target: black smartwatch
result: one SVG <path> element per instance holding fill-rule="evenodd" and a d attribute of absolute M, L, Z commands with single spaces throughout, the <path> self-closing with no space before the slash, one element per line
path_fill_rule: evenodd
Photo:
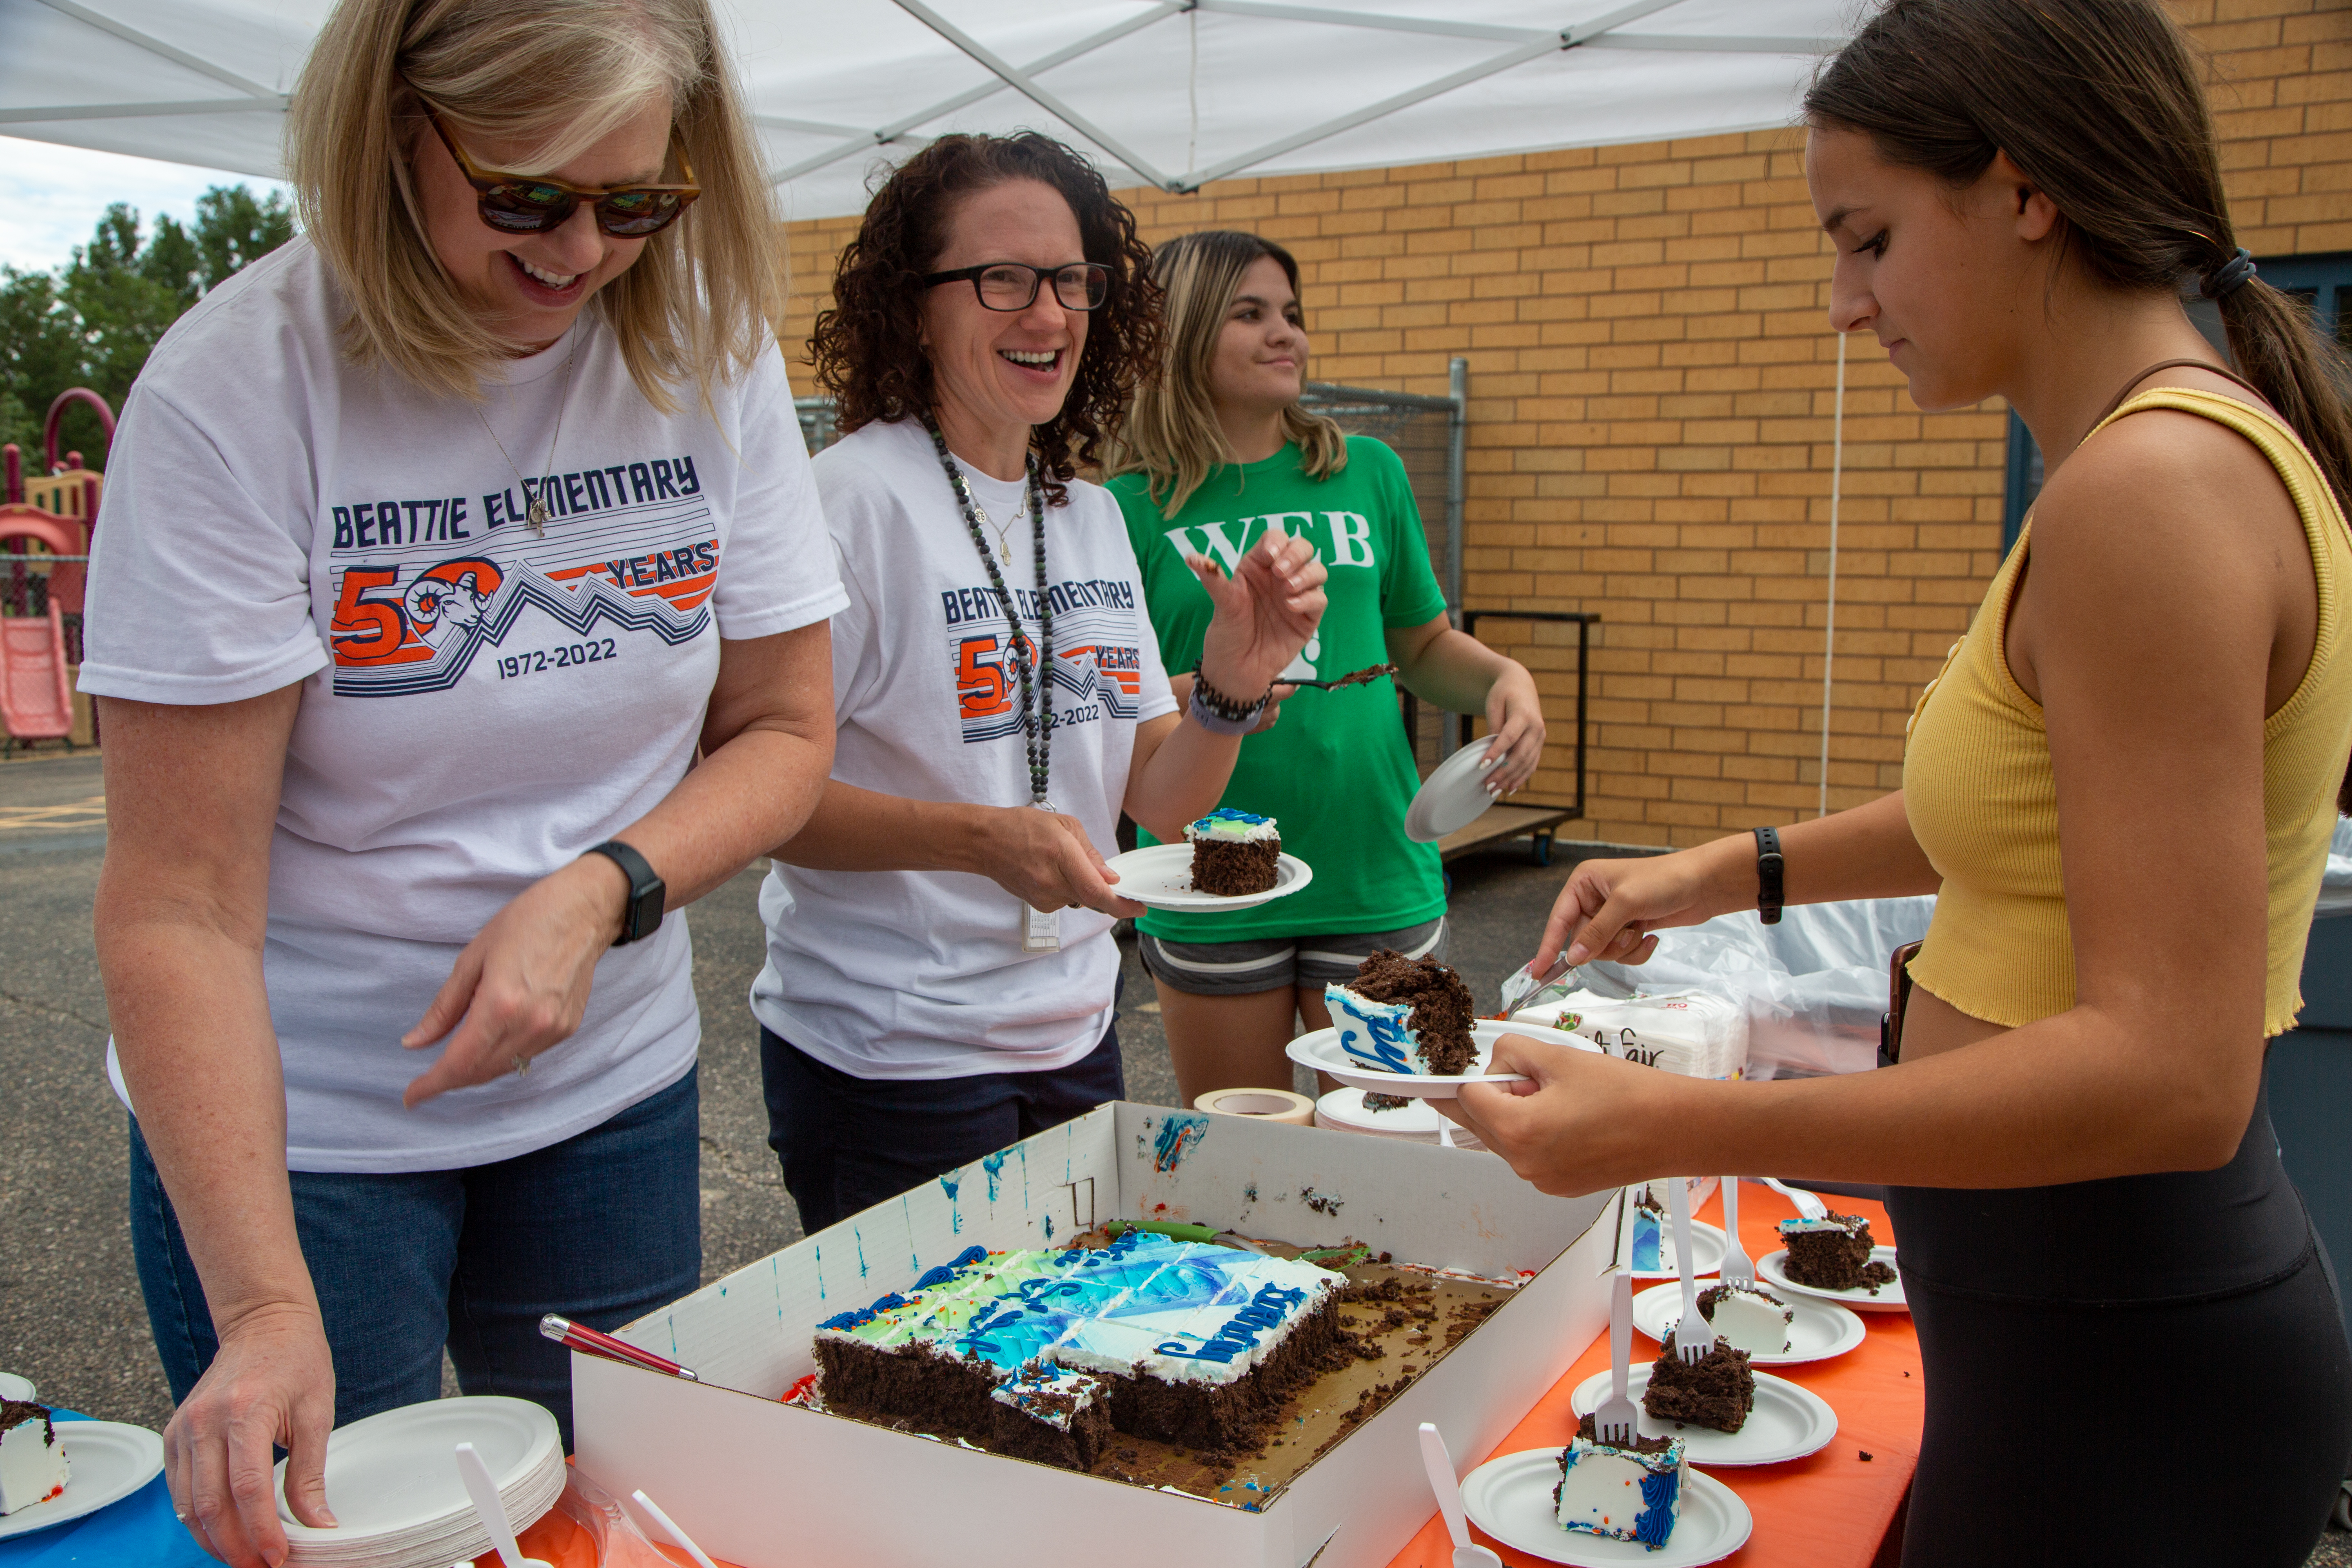
<path fill-rule="evenodd" d="M 666 885 L 642 855 L 633 847 L 617 840 L 607 840 L 593 847 L 584 853 L 607 857 L 623 870 L 629 882 L 629 897 L 614 946 L 625 945 L 652 935 L 659 928 L 665 914 Z"/>
<path fill-rule="evenodd" d="M 1769 826 L 1759 826 L 1753 830 L 1758 847 L 1759 896 L 1758 909 L 1761 924 L 1776 924 L 1780 921 L 1784 901 L 1784 860 L 1777 829 Z"/>

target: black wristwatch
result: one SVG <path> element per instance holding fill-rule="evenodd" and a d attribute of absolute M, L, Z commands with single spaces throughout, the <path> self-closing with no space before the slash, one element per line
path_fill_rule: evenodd
<path fill-rule="evenodd" d="M 1784 859 L 1776 828 L 1760 826 L 1753 830 L 1758 847 L 1759 896 L 1758 909 L 1761 924 L 1775 924 L 1780 921 L 1784 901 Z"/>
<path fill-rule="evenodd" d="M 661 925 L 665 913 L 666 884 L 642 855 L 628 844 L 610 839 L 592 847 L 586 853 L 605 856 L 621 868 L 629 880 L 629 899 L 625 910 L 621 930 L 613 945 L 625 945 L 652 935 Z"/>

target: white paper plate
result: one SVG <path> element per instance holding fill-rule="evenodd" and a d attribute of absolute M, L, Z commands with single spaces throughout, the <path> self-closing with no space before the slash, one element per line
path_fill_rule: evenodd
<path fill-rule="evenodd" d="M 160 1435 L 144 1428 L 113 1422 L 56 1420 L 54 1429 L 65 1447 L 71 1476 L 59 1497 L 0 1517 L 0 1541 L 82 1518 L 139 1491 L 164 1468 L 164 1447 Z"/>
<path fill-rule="evenodd" d="M 1827 1290 L 1795 1282 L 1785 1272 L 1787 1252 L 1784 1247 L 1769 1253 L 1756 1261 L 1757 1276 L 1776 1288 L 1826 1301 L 1834 1301 L 1859 1310 L 1887 1311 L 1908 1310 L 1899 1271 L 1894 1280 L 1880 1287 L 1874 1297 L 1865 1289 Z M 1871 1258 L 1895 1268 L 1897 1250 L 1892 1247 L 1874 1247 Z"/>
<path fill-rule="evenodd" d="M 1726 1235 L 1719 1227 L 1703 1221 L 1692 1220 L 1690 1224 L 1694 1278 L 1717 1275 L 1726 1248 Z M 1675 1268 L 1640 1269 L 1628 1267 L 1626 1273 L 1636 1279 L 1679 1280 L 1679 1269 Z M 1671 1226 L 1662 1220 L 1662 1230 L 1666 1232 L 1665 1239 L 1671 1239 Z"/>
<path fill-rule="evenodd" d="M 1339 1029 L 1320 1029 L 1294 1038 L 1286 1048 L 1289 1058 L 1352 1088 L 1420 1099 L 1453 1099 L 1462 1085 L 1478 1081 L 1499 1083 L 1527 1081 L 1521 1074 L 1486 1075 L 1484 1069 L 1496 1041 L 1507 1033 L 1600 1055 L 1599 1047 L 1570 1034 L 1538 1026 L 1476 1019 L 1471 1027 L 1476 1052 L 1470 1073 L 1451 1076 L 1397 1074 L 1371 1065 L 1348 1054 L 1341 1046 Z"/>
<path fill-rule="evenodd" d="M 1434 842 L 1468 825 L 1498 802 L 1487 793 L 1479 765 L 1488 749 L 1492 736 L 1480 737 L 1457 751 L 1433 771 L 1411 801 L 1405 821 L 1406 837 L 1416 842 Z"/>
<path fill-rule="evenodd" d="M 1644 1411 L 1638 1411 L 1637 1433 L 1643 1437 L 1680 1436 L 1692 1465 L 1742 1467 L 1784 1462 L 1815 1453 L 1834 1438 L 1838 1423 L 1833 1408 L 1811 1391 L 1768 1373 L 1755 1373 L 1755 1403 L 1738 1434 L 1727 1434 L 1698 1426 L 1655 1420 Z M 1610 1396 L 1612 1378 L 1606 1368 L 1579 1384 L 1571 1394 L 1571 1411 L 1580 1416 L 1595 1409 Z M 1646 1363 L 1631 1367 L 1627 1390 L 1638 1409 L 1652 1370 Z"/>
<path fill-rule="evenodd" d="M 1409 1100 L 1408 1104 L 1387 1110 L 1373 1111 L 1363 1104 L 1367 1090 L 1341 1088 L 1320 1097 L 1316 1102 L 1315 1126 L 1432 1145 L 1441 1143 L 1441 1128 L 1450 1134 L 1453 1147 L 1478 1150 L 1485 1146 L 1468 1129 L 1445 1121 L 1423 1100 Z"/>
<path fill-rule="evenodd" d="M 1467 1517 L 1488 1535 L 1514 1548 L 1551 1562 L 1588 1568 L 1637 1563 L 1648 1568 L 1694 1568 L 1726 1558 L 1744 1545 L 1753 1529 L 1752 1516 L 1744 1501 L 1725 1483 L 1685 1465 L 1679 1520 L 1664 1547 L 1654 1552 L 1642 1544 L 1565 1531 L 1558 1523 L 1554 1491 L 1561 1479 L 1558 1449 L 1525 1450 L 1489 1460 L 1462 1479 L 1463 1500 Z"/>
<path fill-rule="evenodd" d="M 330 1436 L 325 1464 L 326 1494 L 340 1523 L 334 1530 L 309 1527 L 295 1521 L 284 1499 L 285 1460 L 274 1470 L 278 1509 L 295 1563 L 365 1563 L 400 1568 L 480 1555 L 490 1549 L 455 1464 L 455 1445 L 470 1441 L 480 1455 L 518 1531 L 536 1521 L 561 1494 L 564 1469 L 554 1417 L 535 1403 L 497 1395 L 432 1401 L 387 1411 L 337 1429 Z"/>
<path fill-rule="evenodd" d="M 0 1400 L 32 1402 L 37 1398 L 37 1386 L 28 1379 L 11 1373 L 0 1373 Z"/>
<path fill-rule="evenodd" d="M 1794 1313 L 1790 1327 L 1790 1351 L 1776 1355 L 1752 1355 L 1751 1360 L 1757 1365 L 1791 1364 L 1827 1360 L 1845 1353 L 1861 1344 L 1867 1332 L 1860 1318 L 1843 1307 L 1829 1301 L 1792 1294 L 1782 1299 Z M 1679 1281 L 1637 1293 L 1633 1299 L 1633 1322 L 1642 1331 L 1661 1343 L 1682 1316 Z"/>
<path fill-rule="evenodd" d="M 1180 910 L 1212 911 L 1250 908 L 1300 890 L 1310 883 L 1313 874 L 1307 864 L 1288 853 L 1278 856 L 1276 886 L 1261 893 L 1228 896 L 1211 895 L 1193 891 L 1191 885 L 1192 846 L 1187 842 L 1144 847 L 1118 856 L 1107 862 L 1120 879 L 1109 886 L 1116 895 L 1154 908 Z"/>

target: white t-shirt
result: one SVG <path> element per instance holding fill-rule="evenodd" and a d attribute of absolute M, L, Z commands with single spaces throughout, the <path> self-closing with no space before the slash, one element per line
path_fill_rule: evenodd
<path fill-rule="evenodd" d="M 751 1008 L 761 1023 L 814 1058 L 860 1078 L 922 1079 L 1055 1068 L 1085 1057 L 1109 1025 L 1119 960 L 1108 916 L 1078 908 L 1061 910 L 1059 951 L 1024 952 L 1021 902 L 992 879 L 969 873 L 814 870 L 776 862 L 761 892 L 769 961 L 752 987 Z M 850 605 L 832 621 L 838 731 L 833 778 L 862 788 L 919 800 L 1024 807 L 1032 799 L 1010 629 L 927 430 L 908 421 L 866 426 L 817 456 L 814 467 Z M 1080 822 L 1098 852 L 1113 855 L 1138 724 L 1175 710 L 1118 504 L 1101 487 L 1072 480 L 1066 505 L 1045 511 L 1054 657 L 1050 801 Z M 982 527 L 992 552 L 1008 542 L 1012 560 L 997 562 L 1033 641 L 1038 635 L 1033 535 L 1022 481 L 1002 482 L 967 467 L 969 483 L 994 526 Z"/>
<path fill-rule="evenodd" d="M 548 351 L 511 363 L 480 405 L 427 395 L 392 373 L 355 369 L 339 353 L 340 294 L 315 250 L 299 237 L 214 291 L 165 334 L 127 401 L 92 551 L 83 691 L 165 704 L 224 704 L 302 682 L 271 850 L 265 979 L 287 1079 L 290 1170 L 388 1172 L 468 1167 L 520 1154 L 586 1130 L 685 1074 L 699 1040 L 685 920 L 673 912 L 656 935 L 601 958 L 582 1028 L 519 1076 L 447 1093 L 408 1111 L 400 1095 L 439 1050 L 399 1046 L 480 927 L 518 893 L 653 808 L 688 771 L 719 660 L 719 640 L 758 638 L 824 620 L 843 605 L 781 356 L 771 351 L 739 382 L 714 387 L 715 422 L 686 386 L 678 414 L 659 415 L 632 384 L 614 336 L 593 309 Z M 548 500 L 543 538 L 523 520 L 532 492 Z"/>

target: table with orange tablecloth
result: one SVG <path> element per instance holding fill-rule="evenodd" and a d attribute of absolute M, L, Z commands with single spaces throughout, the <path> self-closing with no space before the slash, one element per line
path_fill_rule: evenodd
<path fill-rule="evenodd" d="M 1907 1312 L 1860 1312 L 1868 1332 L 1862 1346 L 1829 1361 L 1771 1367 L 1770 1373 L 1801 1384 L 1827 1401 L 1838 1415 L 1839 1430 L 1827 1447 L 1806 1458 L 1772 1466 L 1707 1468 L 1744 1500 L 1755 1519 L 1750 1540 L 1727 1563 L 1748 1568 L 1869 1568 L 1895 1521 L 1916 1467 L 1925 1410 L 1917 1343 Z M 1575 1427 L 1569 1394 L 1580 1382 L 1609 1366 L 1605 1331 L 1495 1450 L 1496 1457 L 1533 1448 L 1562 1449 Z M 1743 1188 L 1740 1237 L 1751 1261 L 1780 1247 L 1775 1226 L 1790 1213 L 1788 1205 L 1760 1188 Z M 1448 1568 L 1452 1545 L 1433 1502 L 1433 1515 L 1390 1568 Z M 1831 1201 L 1838 1212 L 1865 1215 L 1879 1246 L 1894 1242 L 1891 1226 L 1879 1205 L 1838 1197 Z M 1475 1537 L 1516 1566 L 1541 1563 L 1473 1529 Z M 1655 1358 L 1659 1346 L 1636 1331 L 1635 1363 Z M 1720 1225 L 1719 1195 L 1698 1216 Z"/>
<path fill-rule="evenodd" d="M 1772 1374 L 1803 1385 L 1827 1401 L 1838 1415 L 1838 1433 L 1826 1448 L 1806 1458 L 1772 1466 L 1708 1469 L 1744 1499 L 1755 1520 L 1750 1540 L 1728 1563 L 1738 1568 L 1869 1568 L 1895 1521 L 1916 1462 L 1925 1408 L 1917 1345 L 1907 1312 L 1860 1312 L 1868 1332 L 1863 1344 L 1837 1359 L 1771 1368 Z M 1496 1449 L 1496 1457 L 1531 1448 L 1561 1449 L 1577 1423 L 1570 1411 L 1570 1392 L 1609 1363 L 1605 1331 Z M 524 1549 L 563 1568 L 595 1568 L 593 1552 L 570 1522 L 553 1515 L 524 1537 Z M 1741 1237 L 1751 1261 L 1778 1247 L 1777 1222 L 1789 1215 L 1787 1205 L 1759 1188 L 1743 1190 Z M 1391 1568 L 1449 1568 L 1452 1546 L 1433 1503 L 1431 1519 L 1391 1563 Z M 1879 1205 L 1839 1197 L 1833 1206 L 1867 1216 L 1878 1245 L 1893 1243 L 1891 1226 Z M 1535 1564 L 1541 1561 L 1478 1534 L 1511 1565 Z M 1654 1358 L 1659 1347 L 1637 1331 L 1635 1359 Z M 1697 1217 L 1721 1224 L 1719 1195 Z M 683 1563 L 684 1553 L 671 1553 L 666 1561 Z"/>

